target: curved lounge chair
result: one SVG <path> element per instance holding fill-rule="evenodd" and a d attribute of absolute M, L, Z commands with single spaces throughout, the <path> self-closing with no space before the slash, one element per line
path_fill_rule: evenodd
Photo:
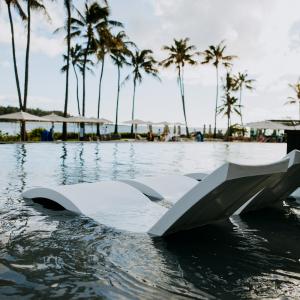
<path fill-rule="evenodd" d="M 151 235 L 160 236 L 205 225 L 230 217 L 235 211 L 260 190 L 266 187 L 269 182 L 281 177 L 287 169 L 289 160 L 287 159 L 271 165 L 255 166 L 242 166 L 230 163 L 225 164 L 199 182 L 194 179 L 185 177 L 184 182 L 194 185 L 169 209 L 155 203 L 132 184 L 116 181 L 106 181 L 95 183 L 89 183 L 65 186 L 54 188 L 33 188 L 23 193 L 23 198 L 35 199 L 41 202 L 51 200 L 68 210 L 86 215 L 105 225 L 125 230 L 139 232 L 147 232 Z"/>
<path fill-rule="evenodd" d="M 267 186 L 271 182 L 282 177 L 288 166 L 289 160 L 287 159 L 273 164 L 257 166 L 243 166 L 231 163 L 226 163 L 211 174 L 207 176 L 173 205 L 164 215 L 147 233 L 156 236 L 161 236 L 170 234 L 179 231 L 186 230 L 223 220 L 230 217 L 237 209 L 243 205 L 258 192 Z"/>
<path fill-rule="evenodd" d="M 244 214 L 248 212 L 257 210 L 262 209 L 268 207 L 276 206 L 280 202 L 285 199 L 289 196 L 299 187 L 300 180 L 300 151 L 296 150 L 292 150 L 288 155 L 283 158 L 285 159 L 289 159 L 289 163 L 287 172 L 283 176 L 279 178 L 275 178 L 266 188 L 256 195 L 246 203 L 243 207 L 238 210 L 237 214 Z"/>

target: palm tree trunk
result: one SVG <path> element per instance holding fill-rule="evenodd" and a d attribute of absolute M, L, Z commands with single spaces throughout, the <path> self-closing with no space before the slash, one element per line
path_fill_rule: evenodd
<path fill-rule="evenodd" d="M 31 16 L 30 1 L 27 1 L 27 42 L 26 49 L 25 66 L 25 70 L 24 89 L 24 99 L 22 108 L 26 113 L 27 105 L 28 85 L 29 78 L 29 58 L 30 48 L 31 28 Z M 21 128 L 21 137 L 22 141 L 25 141 L 26 137 L 26 123 L 22 121 Z"/>
<path fill-rule="evenodd" d="M 81 115 L 80 110 L 79 92 L 79 84 L 78 75 L 74 64 L 73 67 L 76 79 L 76 88 L 77 104 L 78 113 L 79 117 Z"/>
<path fill-rule="evenodd" d="M 27 105 L 28 85 L 29 79 L 29 57 L 30 49 L 31 31 L 31 16 L 30 1 L 27 1 L 27 44 L 26 49 L 25 68 L 25 72 L 24 91 L 24 100 L 23 107 L 24 111 L 26 111 Z"/>
<path fill-rule="evenodd" d="M 133 85 L 133 93 L 132 108 L 132 121 L 134 120 L 135 106 L 135 102 L 136 86 L 136 78 L 134 78 Z M 133 136 L 134 130 L 134 125 L 132 122 L 131 129 L 131 133 Z"/>
<path fill-rule="evenodd" d="M 98 100 L 97 119 L 98 118 L 100 118 L 100 109 L 101 99 L 102 83 L 103 76 L 104 70 L 104 66 L 105 58 L 103 57 L 102 61 L 100 77 L 99 81 L 99 85 Z M 97 124 L 97 136 L 100 136 L 100 124 Z"/>
<path fill-rule="evenodd" d="M 118 83 L 117 92 L 117 97 L 116 112 L 115 125 L 114 134 L 118 134 L 118 114 L 119 102 L 120 86 L 120 66 L 116 67 L 118 68 L 118 76 L 117 85 Z"/>
<path fill-rule="evenodd" d="M 68 17 L 67 24 L 67 66 L 66 75 L 65 98 L 64 111 L 64 115 L 65 119 L 67 117 L 68 103 L 69 80 L 69 74 L 70 56 L 70 52 L 71 36 L 70 38 L 71 32 L 71 9 L 69 1 L 66 1 L 67 11 L 67 19 Z M 64 122 L 63 125 L 63 132 L 62 139 L 65 140 L 67 139 L 67 123 Z"/>
<path fill-rule="evenodd" d="M 12 47 L 13 58 L 14 68 L 15 77 L 17 89 L 18 95 L 19 105 L 21 111 L 22 109 L 22 100 L 20 86 L 18 72 L 16 59 L 15 42 L 14 33 L 14 29 L 12 17 L 11 12 L 11 8 L 10 4 L 7 4 L 9 18 L 10 24 L 11 33 Z"/>
<path fill-rule="evenodd" d="M 216 91 L 216 99 L 215 110 L 214 127 L 214 132 L 213 137 L 216 138 L 217 128 L 216 129 L 217 125 L 217 115 L 218 103 L 219 87 L 219 76 L 218 72 L 219 74 L 218 66 L 216 66 L 216 78 L 217 82 Z"/>
<path fill-rule="evenodd" d="M 84 59 L 82 73 L 83 83 L 82 87 L 83 91 L 82 100 L 82 115 L 84 118 L 85 114 L 85 100 L 86 90 L 85 92 L 86 86 L 86 65 L 88 52 L 90 44 L 90 36 L 88 37 L 87 46 L 85 50 L 84 57 Z M 85 125 L 84 123 L 80 123 L 80 128 L 82 129 L 83 137 L 82 135 L 81 139 L 84 139 L 85 133 Z"/>
<path fill-rule="evenodd" d="M 240 88 L 240 97 L 239 101 L 240 109 L 240 113 L 241 125 L 243 128 L 243 124 L 242 109 L 241 105 L 242 101 L 242 85 Z"/>
<path fill-rule="evenodd" d="M 184 117 L 185 121 L 186 131 L 187 137 L 189 137 L 189 131 L 188 127 L 186 114 L 185 101 L 184 88 L 184 84 L 183 71 L 182 69 L 182 73 L 179 67 L 178 75 L 179 79 L 180 89 L 182 101 Z"/>
<path fill-rule="evenodd" d="M 219 74 L 218 66 L 216 66 L 216 77 L 217 81 L 216 94 L 216 102 L 215 109 L 214 126 L 214 132 L 213 137 L 216 138 L 217 132 L 217 113 L 218 103 L 219 87 L 219 76 L 218 72 Z"/>

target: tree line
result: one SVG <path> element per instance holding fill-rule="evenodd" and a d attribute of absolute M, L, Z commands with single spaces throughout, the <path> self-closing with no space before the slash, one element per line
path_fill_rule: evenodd
<path fill-rule="evenodd" d="M 131 117 L 134 121 L 135 114 L 136 90 L 146 74 L 160 80 L 159 68 L 175 67 L 187 135 L 189 136 L 188 118 L 186 111 L 185 84 L 184 78 L 186 65 L 192 65 L 210 64 L 216 69 L 216 93 L 214 115 L 214 137 L 216 137 L 217 115 L 222 114 L 227 117 L 228 125 L 227 135 L 230 135 L 231 118 L 233 114 L 239 114 L 243 127 L 242 108 L 242 93 L 244 89 L 252 90 L 254 81 L 248 76 L 247 72 L 232 74 L 233 61 L 239 57 L 235 55 L 227 55 L 225 41 L 223 41 L 216 45 L 210 45 L 205 51 L 197 51 L 196 47 L 190 43 L 189 38 L 175 39 L 171 45 L 163 46 L 163 50 L 166 54 L 166 59 L 157 62 L 151 49 L 140 49 L 127 35 L 121 22 L 111 19 L 111 11 L 107 1 L 85 0 L 83 10 L 76 8 L 72 0 L 64 0 L 65 16 L 64 26 L 55 30 L 55 33 L 64 32 L 66 44 L 66 49 L 63 55 L 63 64 L 61 71 L 65 74 L 64 117 L 68 117 L 69 97 L 69 83 L 70 71 L 74 73 L 76 81 L 76 100 L 78 115 L 85 116 L 86 106 L 86 72 L 94 72 L 95 65 L 100 65 L 97 99 L 97 118 L 101 116 L 101 101 L 102 85 L 106 60 L 110 59 L 116 69 L 117 83 L 116 92 L 115 126 L 114 134 L 118 134 L 120 91 L 123 83 L 131 80 L 133 84 Z M 31 12 L 35 11 L 43 13 L 47 19 L 50 19 L 43 0 L 1 0 L 6 3 L 10 25 L 13 63 L 16 86 L 20 110 L 27 111 L 30 56 L 31 28 Z M 26 47 L 24 81 L 24 88 L 22 93 L 20 84 L 16 52 L 14 29 L 14 19 L 12 15 L 13 9 L 26 25 Z M 219 102 L 220 69 L 224 69 L 226 74 L 222 79 L 222 103 Z M 131 70 L 123 80 L 121 71 L 126 67 Z M 21 125 L 21 138 L 25 140 L 25 123 Z M 63 139 L 67 138 L 67 123 L 63 124 Z M 82 94 L 78 93 L 80 82 L 82 87 Z M 96 134 L 101 134 L 98 126 Z M 133 134 L 133 124 L 130 130 Z"/>

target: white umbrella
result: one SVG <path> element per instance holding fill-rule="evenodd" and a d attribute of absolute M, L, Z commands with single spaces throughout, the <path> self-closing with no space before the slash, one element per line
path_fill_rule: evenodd
<path fill-rule="evenodd" d="M 265 129 L 282 130 L 294 130 L 297 128 L 294 126 L 290 126 L 282 124 L 281 123 L 267 120 L 266 121 L 254 122 L 246 124 L 245 126 L 255 129 Z"/>
<path fill-rule="evenodd" d="M 0 116 L 0 120 L 13 121 L 20 121 L 41 122 L 50 122 L 52 121 L 46 118 L 33 115 L 26 112 L 21 111 L 19 112 L 8 114 L 2 115 Z"/>
<path fill-rule="evenodd" d="M 137 130 L 137 125 L 143 125 L 148 124 L 144 121 L 139 119 L 133 119 L 135 120 L 131 120 L 122 122 L 122 123 L 127 124 L 129 124 L 134 125 L 135 137 L 136 140 Z"/>
<path fill-rule="evenodd" d="M 148 123 L 144 121 L 139 119 L 133 119 L 135 120 L 131 120 L 122 122 L 122 123 L 127 124 L 140 125 L 144 125 Z"/>
<path fill-rule="evenodd" d="M 67 122 L 68 120 L 68 119 L 55 114 L 56 113 L 52 113 L 50 114 L 42 117 L 49 120 L 54 123 L 54 122 L 57 123 Z"/>
<path fill-rule="evenodd" d="M 153 124 L 158 125 L 168 126 L 173 125 L 173 123 L 165 121 L 161 121 L 163 122 L 157 122 Z"/>
<path fill-rule="evenodd" d="M 71 117 L 67 118 L 67 122 L 70 123 L 92 123 L 94 122 L 90 120 L 90 118 L 79 116 L 75 116 L 77 117 Z"/>
<path fill-rule="evenodd" d="M 176 122 L 175 121 L 174 126 L 185 126 L 185 124 L 184 123 Z"/>
<path fill-rule="evenodd" d="M 109 120 L 104 118 L 100 118 L 99 120 L 101 120 L 103 124 L 113 124 L 113 122 Z"/>

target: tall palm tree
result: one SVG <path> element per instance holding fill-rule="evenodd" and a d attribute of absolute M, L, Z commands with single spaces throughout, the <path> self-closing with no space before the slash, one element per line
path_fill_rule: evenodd
<path fill-rule="evenodd" d="M 136 88 L 137 84 L 141 84 L 143 79 L 143 73 L 153 76 L 155 78 L 159 79 L 158 74 L 158 70 L 156 67 L 157 62 L 156 61 L 152 56 L 153 52 L 152 50 L 146 49 L 141 51 L 137 50 L 133 53 L 131 53 L 130 57 L 130 61 L 129 63 L 133 70 L 132 70 L 131 74 L 128 75 L 125 80 L 128 80 L 131 76 L 129 75 L 132 75 L 133 79 L 133 87 L 132 110 L 132 121 L 134 120 L 135 106 L 135 102 Z M 132 123 L 131 128 L 131 134 L 133 134 L 134 125 Z"/>
<path fill-rule="evenodd" d="M 240 115 L 241 106 L 238 102 L 238 98 L 234 97 L 231 93 L 235 90 L 236 86 L 235 78 L 228 72 L 226 74 L 225 82 L 223 87 L 224 91 L 223 101 L 222 105 L 218 107 L 217 112 L 218 114 L 222 114 L 227 117 L 227 131 L 226 135 L 227 137 L 231 136 L 231 117 L 233 113 Z"/>
<path fill-rule="evenodd" d="M 300 77 L 297 82 L 294 84 L 289 84 L 289 87 L 291 87 L 295 93 L 295 97 L 288 97 L 288 101 L 284 104 L 297 104 L 298 102 L 299 108 L 299 121 L 300 119 Z"/>
<path fill-rule="evenodd" d="M 26 111 L 27 107 L 28 87 L 29 79 L 29 58 L 30 54 L 31 32 L 31 11 L 33 10 L 42 12 L 49 19 L 50 19 L 42 0 L 26 0 L 27 4 L 27 41 L 26 48 L 25 65 L 25 69 L 24 90 L 24 96 L 23 103 L 22 107 L 23 111 Z M 25 122 L 21 122 L 21 139 L 25 141 L 26 130 L 25 126 Z"/>
<path fill-rule="evenodd" d="M 104 6 L 101 6 L 98 1 L 94 1 L 90 4 L 88 0 L 86 0 L 83 14 L 77 9 L 78 18 L 72 18 L 72 36 L 77 36 L 81 37 L 85 40 L 85 44 L 83 60 L 83 80 L 82 111 L 82 115 L 85 116 L 85 108 L 86 86 L 86 69 L 87 59 L 88 55 L 93 53 L 96 48 L 96 41 L 95 39 L 97 30 L 103 27 L 107 26 L 107 24 L 114 26 L 118 26 L 121 24 L 119 22 L 108 20 L 110 12 L 109 8 L 107 5 L 107 1 L 104 1 Z"/>
<path fill-rule="evenodd" d="M 78 113 L 79 117 L 81 115 L 80 110 L 79 90 L 79 80 L 78 76 L 77 69 L 82 73 L 83 59 L 83 51 L 80 45 L 76 43 L 76 45 L 70 48 L 70 60 L 72 65 L 76 80 L 76 91 L 77 105 Z M 62 72 L 66 72 L 68 68 L 68 59 L 67 55 L 63 55 L 63 59 L 67 62 L 62 68 L 61 70 Z"/>
<path fill-rule="evenodd" d="M 69 72 L 70 60 L 71 40 L 71 17 L 72 17 L 71 13 L 73 5 L 72 4 L 72 0 L 64 0 L 64 6 L 67 12 L 67 39 L 66 37 L 67 43 L 67 48 L 66 63 L 67 61 L 66 68 L 66 80 L 65 85 L 66 83 L 65 90 L 65 94 L 64 113 L 64 117 L 67 117 L 68 111 L 68 106 L 69 86 Z M 67 123 L 63 123 L 63 135 L 62 133 L 63 140 L 67 140 Z M 78 84 L 77 87 L 78 89 Z"/>
<path fill-rule="evenodd" d="M 97 118 L 100 118 L 101 98 L 102 87 L 102 83 L 104 72 L 105 59 L 107 55 L 113 47 L 113 37 L 111 32 L 112 28 L 113 27 L 107 25 L 107 26 L 100 27 L 98 30 L 98 39 L 96 39 L 96 51 L 95 51 L 98 63 L 101 63 L 101 66 L 99 80 L 98 96 L 97 107 Z M 100 126 L 101 125 L 97 124 L 97 134 L 99 137 L 100 133 Z"/>
<path fill-rule="evenodd" d="M 188 44 L 189 42 L 189 38 L 181 39 L 178 40 L 174 39 L 174 44 L 170 46 L 164 46 L 162 50 L 168 51 L 168 57 L 164 60 L 159 63 L 164 67 L 167 68 L 175 64 L 177 71 L 177 80 L 179 85 L 181 98 L 182 101 L 183 111 L 185 122 L 187 136 L 189 136 L 189 132 L 187 120 L 185 103 L 184 74 L 184 69 L 185 65 L 195 65 L 198 63 L 192 58 L 198 53 L 194 51 L 196 47 Z"/>
<path fill-rule="evenodd" d="M 216 101 L 215 106 L 214 127 L 214 138 L 216 138 L 217 116 L 218 105 L 219 91 L 219 68 L 220 64 L 226 67 L 227 68 L 231 66 L 231 63 L 234 58 L 238 57 L 234 55 L 225 55 L 224 51 L 225 53 L 226 45 L 223 43 L 226 41 L 221 41 L 218 45 L 214 46 L 215 45 L 210 45 L 205 51 L 201 53 L 204 57 L 204 60 L 200 63 L 204 64 L 211 63 L 216 69 L 216 78 L 217 82 L 216 89 Z"/>
<path fill-rule="evenodd" d="M 116 108 L 115 125 L 114 134 L 118 134 L 118 121 L 119 101 L 120 96 L 121 80 L 121 70 L 125 65 L 129 65 L 127 59 L 130 54 L 129 46 L 134 46 L 136 45 L 132 42 L 128 40 L 128 37 L 124 31 L 120 31 L 118 34 L 113 37 L 113 46 L 110 52 L 110 56 L 114 65 L 117 67 L 117 95 Z"/>
<path fill-rule="evenodd" d="M 73 0 L 64 0 L 64 6 L 66 10 L 67 15 L 66 22 L 65 26 L 62 27 L 55 30 L 54 33 L 56 33 L 62 30 L 66 31 L 67 35 L 66 35 L 65 39 L 67 43 L 67 52 L 64 56 L 63 54 L 63 58 L 66 62 L 66 64 L 61 70 L 66 73 L 65 90 L 64 113 L 64 117 L 67 117 L 68 113 L 68 109 L 69 87 L 69 73 L 70 65 L 71 37 L 72 39 L 71 32 L 72 11 L 73 9 Z M 65 140 L 67 139 L 67 123 L 63 123 L 63 126 L 62 139 Z"/>
<path fill-rule="evenodd" d="M 13 59 L 15 78 L 17 88 L 18 98 L 20 110 L 22 110 L 22 100 L 20 84 L 19 78 L 18 71 L 16 56 L 15 40 L 14 31 L 14 25 L 13 21 L 11 8 L 13 7 L 24 22 L 27 18 L 27 17 L 22 8 L 18 0 L 5 0 L 5 2 L 7 6 L 11 32 L 11 39 L 12 49 Z"/>
<path fill-rule="evenodd" d="M 23 110 L 26 111 L 27 107 L 28 88 L 29 76 L 29 57 L 30 53 L 31 33 L 31 11 L 33 10 L 42 12 L 50 21 L 50 18 L 47 12 L 42 0 L 26 0 L 27 4 L 27 43 L 26 47 L 25 68 L 25 72 L 24 89 Z"/>
<path fill-rule="evenodd" d="M 236 75 L 234 79 L 236 83 L 235 90 L 239 90 L 239 104 L 241 108 L 242 109 L 242 92 L 244 88 L 251 91 L 254 89 L 253 83 L 255 82 L 255 79 L 250 79 L 246 71 L 244 73 L 238 72 L 237 77 Z M 240 111 L 241 125 L 242 127 L 243 125 L 243 123 L 242 110 Z"/>

